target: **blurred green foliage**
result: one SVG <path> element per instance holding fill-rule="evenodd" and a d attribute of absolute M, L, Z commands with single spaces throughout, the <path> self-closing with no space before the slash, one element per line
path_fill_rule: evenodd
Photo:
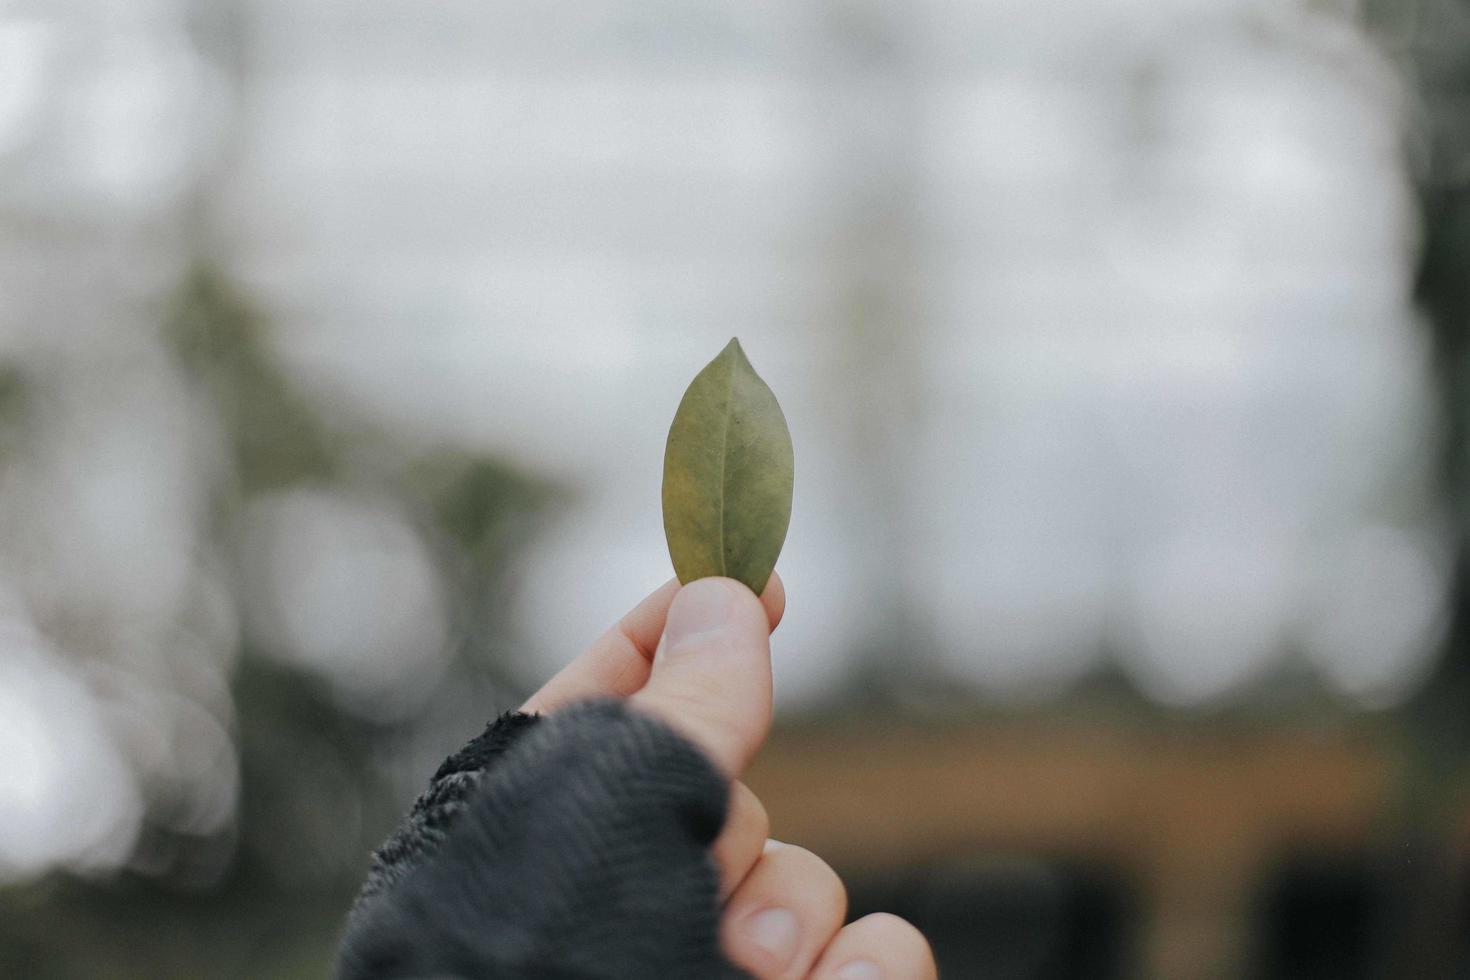
<path fill-rule="evenodd" d="M 438 688 L 418 714 L 384 721 L 345 710 L 322 680 L 264 655 L 243 627 L 232 685 L 241 788 L 237 819 L 222 833 L 197 838 L 146 822 L 133 867 L 112 879 L 92 881 L 61 874 L 0 893 L 0 978 L 286 978 L 327 976 L 339 927 L 373 848 L 390 830 L 440 759 L 511 702 L 514 692 L 502 669 L 508 632 L 496 585 L 557 495 L 553 487 L 498 459 L 445 447 L 404 446 L 348 418 L 329 418 L 319 403 L 295 385 L 270 352 L 266 322 L 218 270 L 203 262 L 187 277 L 162 331 L 170 349 L 217 416 L 227 450 L 227 476 L 216 489 L 209 543 L 228 567 L 238 567 L 235 519 L 260 494 L 296 487 L 369 490 L 400 503 L 429 547 L 450 605 L 452 657 Z M 0 372 L 0 451 L 13 439 L 25 386 L 15 372 Z"/>

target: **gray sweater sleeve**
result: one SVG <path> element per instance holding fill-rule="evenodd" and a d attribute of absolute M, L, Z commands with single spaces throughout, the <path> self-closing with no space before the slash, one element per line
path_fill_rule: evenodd
<path fill-rule="evenodd" d="M 350 916 L 338 960 L 339 980 L 388 980 L 392 978 L 539 978 L 569 980 L 655 977 L 715 979 L 745 977 L 723 957 L 718 944 L 717 875 L 708 851 L 723 823 L 728 789 L 721 775 L 695 747 L 660 723 L 612 701 L 590 701 L 544 717 L 505 714 L 442 765 L 402 826 L 376 853 L 367 879 Z"/>

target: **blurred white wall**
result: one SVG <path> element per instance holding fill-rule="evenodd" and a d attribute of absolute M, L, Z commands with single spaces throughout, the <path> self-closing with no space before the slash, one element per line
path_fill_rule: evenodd
<path fill-rule="evenodd" d="M 902 11 L 875 4 L 591 3 L 553 14 L 509 4 L 286 3 L 254 2 L 241 153 L 229 182 L 240 269 L 282 316 L 281 350 L 306 379 L 398 429 L 503 450 L 578 485 L 584 502 L 534 558 L 521 607 L 538 655 L 526 676 L 544 675 L 666 574 L 657 496 L 663 435 L 683 385 L 730 334 L 738 334 L 785 404 L 798 449 L 797 504 L 783 569 L 793 601 L 779 644 L 779 695 L 790 705 L 828 692 L 898 609 L 932 629 L 931 667 L 988 695 L 1033 697 L 1060 691 L 1112 648 L 1144 690 L 1172 704 L 1208 701 L 1255 679 L 1287 655 L 1306 656 L 1330 685 L 1375 704 L 1398 697 L 1418 675 L 1434 638 L 1446 571 L 1429 493 L 1434 427 L 1423 340 L 1412 319 L 1406 278 L 1415 228 L 1398 146 L 1406 108 L 1394 75 L 1359 33 L 1337 16 L 1290 4 L 928 4 Z"/>

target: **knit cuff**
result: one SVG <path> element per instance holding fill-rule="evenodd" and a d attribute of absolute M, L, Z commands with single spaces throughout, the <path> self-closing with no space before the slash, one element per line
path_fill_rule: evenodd
<path fill-rule="evenodd" d="M 540 716 L 508 711 L 488 724 L 483 732 L 443 762 L 432 778 L 429 787 L 417 798 L 404 822 L 373 855 L 368 874 L 356 900 L 354 912 L 381 892 L 388 890 L 441 845 L 466 806 L 466 801 L 478 787 L 493 764 L 540 720 Z"/>
<path fill-rule="evenodd" d="M 627 709 L 622 702 L 593 700 L 539 719 L 507 715 L 444 765 L 404 826 L 381 850 L 348 927 L 339 964 L 342 980 L 443 975 L 473 977 L 621 978 L 646 976 L 715 978 L 743 976 L 718 951 L 717 875 L 708 851 L 723 823 L 729 788 L 720 773 L 697 748 L 656 720 Z"/>

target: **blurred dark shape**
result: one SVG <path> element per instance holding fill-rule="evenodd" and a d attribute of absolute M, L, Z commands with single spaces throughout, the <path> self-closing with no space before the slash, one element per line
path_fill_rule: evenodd
<path fill-rule="evenodd" d="M 545 512 L 563 499 L 563 491 L 549 482 L 534 479 L 500 460 L 442 450 L 414 459 L 402 476 L 407 496 L 420 504 L 432 537 L 439 542 L 445 573 L 466 626 L 465 635 L 475 638 L 478 648 L 464 651 L 466 656 L 478 656 L 503 647 L 505 636 L 500 630 L 509 615 L 504 605 L 514 592 L 514 584 L 505 577 L 515 566 L 507 560 L 529 544 Z"/>
<path fill-rule="evenodd" d="M 891 912 L 908 919 L 924 932 L 934 950 L 941 976 L 990 978 L 994 980 L 1101 980 L 1137 975 L 1132 956 L 1137 944 L 1137 898 L 1126 882 L 1110 869 L 1073 863 L 994 859 L 962 861 L 917 868 L 897 876 L 857 876 L 850 879 L 849 921 L 874 912 Z"/>
<path fill-rule="evenodd" d="M 1386 49 L 1399 60 L 1416 84 L 1422 108 L 1419 133 L 1408 149 L 1420 207 L 1422 236 L 1414 286 L 1415 301 L 1426 315 L 1437 348 L 1434 363 L 1439 373 L 1448 429 L 1443 451 L 1446 496 L 1455 511 L 1460 536 L 1452 621 L 1445 654 L 1434 676 L 1422 687 L 1414 708 L 1437 752 L 1456 759 L 1470 748 L 1470 589 L 1464 537 L 1470 515 L 1470 179 L 1466 164 L 1470 153 L 1470 10 L 1454 0 L 1382 0 L 1366 7 L 1367 20 L 1376 27 Z"/>
<path fill-rule="evenodd" d="M 1391 926 L 1388 907 L 1389 896 L 1382 867 L 1361 855 L 1301 856 L 1286 861 L 1267 882 L 1256 914 L 1261 953 L 1257 975 L 1263 980 L 1364 980 L 1384 976 L 1385 931 Z"/>
<path fill-rule="evenodd" d="M 4 464 L 11 455 L 21 439 L 28 394 L 27 383 L 20 369 L 12 365 L 0 364 L 0 465 Z"/>
<path fill-rule="evenodd" d="M 316 412 L 289 383 L 268 352 L 263 334 L 267 327 L 213 267 L 203 263 L 195 268 L 183 286 L 163 333 L 188 372 L 207 393 L 220 418 L 234 463 L 234 472 L 244 493 L 315 479 L 329 479 L 336 465 L 336 455 Z"/>
<path fill-rule="evenodd" d="M 1420 251 L 1414 279 L 1414 298 L 1432 333 L 1447 431 L 1442 450 L 1444 497 L 1454 517 L 1456 562 L 1451 595 L 1450 618 L 1442 657 L 1405 712 L 1413 756 L 1404 767 L 1401 835 L 1405 838 L 1403 859 L 1394 864 L 1393 892 L 1399 926 L 1392 957 L 1399 976 L 1443 975 L 1452 961 L 1466 962 L 1470 945 L 1470 881 L 1457 844 L 1464 797 L 1455 793 L 1470 747 L 1470 467 L 1470 167 L 1470 7 L 1458 0 L 1378 0 L 1363 7 L 1363 16 L 1387 54 L 1395 59 L 1413 85 L 1419 109 L 1404 149 L 1416 186 L 1421 222 Z"/>

